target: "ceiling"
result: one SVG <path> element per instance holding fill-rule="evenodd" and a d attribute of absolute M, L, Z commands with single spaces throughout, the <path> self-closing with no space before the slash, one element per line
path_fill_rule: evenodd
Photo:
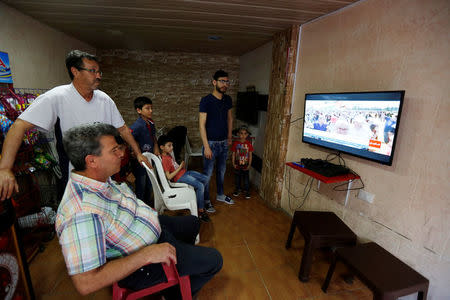
<path fill-rule="evenodd" d="M 40 1 L 0 0 L 6 4 L 54 28 L 89 44 L 98 49 L 132 49 L 164 51 L 176 51 L 241 55 L 270 41 L 273 35 L 294 25 L 299 25 L 342 8 L 359 0 L 209 0 L 46 0 Z"/>

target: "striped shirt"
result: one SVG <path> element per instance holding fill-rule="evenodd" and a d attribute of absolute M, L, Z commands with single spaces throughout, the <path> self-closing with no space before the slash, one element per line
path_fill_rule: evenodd
<path fill-rule="evenodd" d="M 74 275 L 95 269 L 106 263 L 107 260 L 128 255 L 147 245 L 156 243 L 161 233 L 157 212 L 136 197 L 125 183 L 118 184 L 110 179 L 106 182 L 100 182 L 72 172 L 63 197 L 58 209 L 55 225 L 56 230 L 68 270 L 69 275 Z"/>

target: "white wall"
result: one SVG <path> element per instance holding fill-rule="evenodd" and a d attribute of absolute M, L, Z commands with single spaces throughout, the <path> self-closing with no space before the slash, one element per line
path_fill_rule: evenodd
<path fill-rule="evenodd" d="M 2 23 L 0 27 L 0 51 L 8 53 L 10 62 L 14 85 L 15 87 L 30 88 L 49 88 L 70 82 L 65 66 L 65 57 L 68 52 L 73 49 L 80 49 L 95 54 L 95 49 L 89 45 L 53 29 L 22 13 L 0 2 L 0 19 Z"/>
<path fill-rule="evenodd" d="M 271 70 L 272 62 L 272 41 L 271 41 L 252 51 L 245 54 L 240 57 L 240 68 L 239 87 L 239 91 L 246 91 L 246 86 L 255 86 L 257 91 L 261 94 L 269 94 L 269 87 Z"/>
<path fill-rule="evenodd" d="M 256 49 L 241 56 L 240 61 L 239 91 L 246 91 L 247 86 L 255 86 L 256 90 L 261 94 L 269 94 L 269 89 L 272 61 L 272 41 Z M 255 154 L 262 158 L 264 150 L 264 137 L 266 121 L 266 111 L 258 111 L 258 125 L 249 125 L 247 124 L 255 140 L 253 145 Z M 253 169 L 250 169 L 250 175 L 251 181 L 254 185 L 259 186 L 261 181 L 260 174 Z M 246 123 L 236 119 L 235 123 L 235 127 Z"/>
<path fill-rule="evenodd" d="M 449 16 L 450 2 L 446 0 L 365 0 L 302 26 L 296 78 L 295 99 L 292 110 L 294 116 L 303 116 L 304 94 L 315 92 L 405 90 L 405 97 L 395 152 L 393 166 L 386 166 L 344 154 L 347 165 L 361 175 L 365 185 L 365 190 L 376 195 L 373 204 L 356 198 L 356 191 L 351 192 L 346 206 L 345 193 L 331 190 L 332 184 L 322 184 L 319 190 L 314 186 L 302 209 L 334 211 L 364 241 L 374 241 L 405 262 L 430 280 L 429 300 L 450 299 L 450 183 L 449 179 L 450 127 L 450 71 L 450 20 Z M 328 151 L 301 143 L 302 121 L 291 125 L 287 161 L 297 160 L 301 157 L 325 158 Z M 301 197 L 307 178 L 289 167 L 286 171 L 287 183 L 283 192 L 282 207 L 292 213 L 291 207 L 298 207 L 303 199 L 294 199 L 287 191 Z"/>

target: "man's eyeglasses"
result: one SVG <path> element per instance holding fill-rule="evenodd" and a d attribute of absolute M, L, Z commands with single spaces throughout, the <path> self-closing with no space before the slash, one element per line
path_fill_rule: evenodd
<path fill-rule="evenodd" d="M 230 81 L 228 80 L 216 80 L 219 82 L 223 84 L 230 85 Z"/>
<path fill-rule="evenodd" d="M 78 70 L 84 70 L 90 72 L 94 74 L 100 74 L 98 75 L 102 76 L 102 71 L 94 69 L 89 69 L 81 67 L 79 67 Z"/>

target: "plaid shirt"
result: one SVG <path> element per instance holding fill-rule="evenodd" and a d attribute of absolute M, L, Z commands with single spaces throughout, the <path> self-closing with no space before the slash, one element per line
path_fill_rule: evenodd
<path fill-rule="evenodd" d="M 120 185 L 110 180 L 106 182 L 100 182 L 77 174 L 72 172 L 62 200 L 58 209 L 55 225 L 67 267 L 69 275 L 79 274 L 100 267 L 109 259 L 126 256 L 147 245 L 156 243 L 161 233 L 161 229 L 156 211 L 138 199 L 125 183 Z"/>

